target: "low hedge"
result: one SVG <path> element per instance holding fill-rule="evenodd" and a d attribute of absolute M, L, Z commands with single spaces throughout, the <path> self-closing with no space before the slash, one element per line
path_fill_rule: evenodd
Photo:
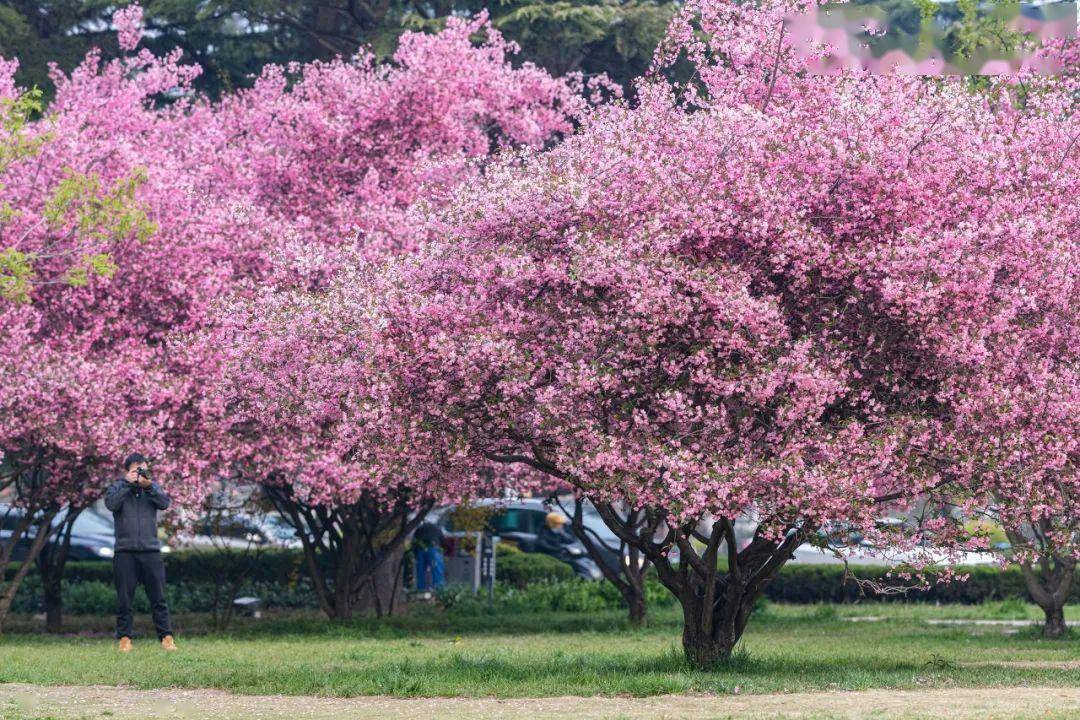
<path fill-rule="evenodd" d="M 179 551 L 163 555 L 167 578 L 170 583 L 215 583 L 220 578 L 229 578 L 241 571 L 251 582 L 288 585 L 293 584 L 307 575 L 303 553 L 297 550 L 264 550 L 257 556 L 229 552 L 209 551 Z M 112 583 L 112 563 L 108 561 L 81 561 L 66 563 L 64 578 L 73 583 L 95 581 Z"/>
<path fill-rule="evenodd" d="M 65 612 L 77 614 L 110 615 L 116 611 L 116 592 L 111 581 L 87 580 L 74 583 L 63 581 L 62 598 Z M 265 607 L 297 609 L 318 607 L 317 598 L 311 584 L 306 578 L 294 585 L 255 582 L 242 585 L 237 597 L 252 596 L 260 598 Z M 215 587 L 213 583 L 199 582 L 191 583 L 170 582 L 165 589 L 172 612 L 214 612 L 216 604 L 222 604 L 228 599 L 222 596 L 215 599 Z M 40 579 L 35 576 L 28 576 L 16 596 L 13 606 L 15 612 L 36 613 L 44 611 Z M 142 613 L 149 612 L 149 604 L 143 591 L 136 591 L 134 603 L 135 611 Z"/>
<path fill-rule="evenodd" d="M 514 548 L 499 544 L 496 564 L 496 577 L 499 582 L 518 589 L 537 583 L 553 583 L 571 580 L 575 578 L 574 570 L 565 563 L 543 554 L 522 552 Z"/>
<path fill-rule="evenodd" d="M 180 552 L 165 555 L 169 600 L 176 612 L 204 612 L 214 610 L 214 590 L 218 582 L 242 572 L 246 576 L 239 594 L 260 597 L 266 607 L 293 608 L 317 608 L 317 600 L 300 551 L 275 550 L 262 553 L 254 564 L 238 553 Z M 844 568 L 839 565 L 787 565 L 764 590 L 767 601 L 792 603 L 849 603 L 864 600 L 974 604 L 1012 599 L 1030 601 L 1020 569 L 1014 566 L 1003 570 L 991 565 L 958 569 L 969 578 L 965 581 L 932 586 L 929 590 L 881 595 L 863 591 L 855 581 L 844 581 Z M 497 568 L 502 605 L 519 609 L 566 609 L 587 610 L 619 606 L 620 598 L 611 584 L 577 581 L 570 566 L 543 554 L 523 553 L 509 546 L 499 545 Z M 73 613 L 112 614 L 115 606 L 111 562 L 70 562 L 66 568 L 63 594 L 65 609 Z M 42 607 L 41 580 L 34 572 L 25 579 L 12 608 L 18 612 L 39 612 Z M 901 584 L 900 579 L 888 577 L 889 568 L 875 566 L 855 566 L 852 571 L 860 578 L 887 585 Z M 650 606 L 658 607 L 672 603 L 674 599 L 653 575 L 648 578 L 647 596 Z M 460 591 L 447 591 L 447 605 L 469 602 Z M 1069 602 L 1080 603 L 1080 582 L 1074 583 Z M 138 609 L 145 612 L 145 596 L 140 592 L 135 595 Z"/>
<path fill-rule="evenodd" d="M 864 598 L 885 601 L 975 604 L 984 602 L 1011 599 L 1030 600 L 1020 568 L 1012 565 L 1004 570 L 994 566 L 973 566 L 957 568 L 958 574 L 969 575 L 967 580 L 933 585 L 927 590 L 882 595 L 863 590 L 852 579 L 845 582 L 843 565 L 822 564 L 818 565 L 787 565 L 766 588 L 765 597 L 771 601 L 794 603 L 850 603 Z M 852 572 L 860 579 L 893 586 L 904 584 L 902 580 L 889 576 L 890 568 L 879 566 L 854 566 Z M 1073 582 L 1069 602 L 1080 603 L 1080 583 Z"/>

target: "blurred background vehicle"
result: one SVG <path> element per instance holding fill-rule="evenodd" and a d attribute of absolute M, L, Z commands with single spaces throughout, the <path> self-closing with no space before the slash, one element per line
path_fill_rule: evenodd
<path fill-rule="evenodd" d="M 242 549 L 259 546 L 299 549 L 302 545 L 293 527 L 280 515 L 276 513 L 257 514 L 237 513 L 231 515 L 220 513 L 204 516 L 195 523 L 192 531 L 181 531 L 176 534 L 178 544 L 192 548 Z"/>
<path fill-rule="evenodd" d="M 111 515 L 101 512 L 94 506 L 82 511 L 77 517 L 72 527 L 71 540 L 68 556 L 69 560 L 110 560 L 114 555 L 114 524 Z M 0 503 L 0 545 L 9 539 L 23 517 L 23 511 L 19 508 Z M 32 538 L 25 535 L 17 541 L 13 554 L 13 559 L 19 561 L 25 558 L 32 542 Z M 53 528 L 57 529 L 63 524 L 67 515 L 67 510 L 62 510 L 52 521 Z M 167 553 L 173 549 L 165 543 L 162 548 L 162 552 Z"/>
<path fill-rule="evenodd" d="M 486 530 L 501 541 L 508 543 L 527 553 L 540 552 L 537 542 L 540 531 L 546 524 L 546 517 L 551 510 L 560 511 L 557 506 L 537 498 L 526 498 L 510 500 L 495 498 L 484 498 L 471 503 L 470 507 L 487 509 Z M 595 561 L 589 557 L 583 544 L 577 539 L 563 548 L 563 552 L 553 556 L 569 565 L 578 577 L 593 580 L 603 579 L 603 573 Z M 454 525 L 456 505 L 435 508 L 427 515 L 427 521 L 437 526 L 445 533 L 451 535 L 462 530 Z M 605 553 L 606 562 L 619 563 L 618 552 L 613 550 L 610 554 Z"/>

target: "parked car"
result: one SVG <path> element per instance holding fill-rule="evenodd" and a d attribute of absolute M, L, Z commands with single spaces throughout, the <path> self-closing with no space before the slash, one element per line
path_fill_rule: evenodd
<path fill-rule="evenodd" d="M 515 500 L 507 500 L 490 498 L 474 501 L 473 506 L 492 507 L 492 513 L 488 519 L 488 531 L 504 542 L 510 543 L 527 553 L 537 552 L 537 538 L 541 528 L 545 525 L 547 514 L 557 508 L 539 499 L 528 498 Z M 574 543 L 566 546 L 566 554 L 557 558 L 569 564 L 578 576 L 586 579 L 599 580 L 603 578 L 602 570 L 589 556 L 583 544 L 575 539 Z M 452 510 L 456 506 L 444 506 L 431 511 L 426 520 L 441 528 L 444 533 L 454 533 L 460 530 L 454 527 Z"/>
<path fill-rule="evenodd" d="M 272 546 L 295 549 L 300 548 L 302 544 L 293 527 L 281 516 L 273 513 L 261 516 L 239 513 L 226 516 L 204 518 L 195 524 L 194 533 L 181 533 L 177 535 L 178 542 L 187 547 L 241 549 L 260 546 Z"/>
<path fill-rule="evenodd" d="M 625 565 L 629 564 L 630 558 L 629 548 L 625 547 L 620 539 L 608 526 L 592 503 L 587 500 L 583 503 L 582 520 L 585 529 L 592 539 L 599 544 L 606 563 L 621 563 Z M 673 561 L 677 561 L 679 556 L 678 549 L 673 547 L 668 550 L 668 558 Z M 568 512 L 573 512 L 574 502 L 572 498 L 563 501 L 562 506 L 566 508 Z M 639 567 L 645 563 L 644 556 L 639 554 L 638 561 Z M 666 529 L 659 534 L 666 533 Z"/>
<path fill-rule="evenodd" d="M 111 559 L 114 554 L 114 524 L 111 516 L 101 513 L 91 507 L 79 513 L 72 528 L 71 541 L 68 557 L 72 561 Z M 0 505 L 0 544 L 6 544 L 23 516 L 23 510 L 6 505 Z M 19 561 L 25 558 L 31 544 L 31 539 L 24 536 L 18 540 L 13 553 L 13 559 Z M 66 510 L 62 510 L 53 520 L 53 527 L 59 527 L 66 518 Z M 166 543 L 161 551 L 167 553 L 172 550 Z"/>

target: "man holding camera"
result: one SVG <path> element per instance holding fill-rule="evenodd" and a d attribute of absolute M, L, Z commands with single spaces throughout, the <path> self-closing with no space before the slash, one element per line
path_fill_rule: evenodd
<path fill-rule="evenodd" d="M 170 502 L 168 495 L 151 479 L 147 459 L 141 454 L 133 453 L 124 461 L 124 476 L 107 489 L 104 505 L 113 513 L 115 538 L 114 577 L 117 593 L 117 613 L 116 634 L 121 652 L 130 652 L 133 632 L 133 603 L 136 587 L 141 582 L 150 601 L 156 632 L 163 649 L 170 651 L 177 649 L 172 634 L 170 616 L 165 596 L 165 577 L 160 544 L 157 534 L 157 511 L 166 509 Z"/>

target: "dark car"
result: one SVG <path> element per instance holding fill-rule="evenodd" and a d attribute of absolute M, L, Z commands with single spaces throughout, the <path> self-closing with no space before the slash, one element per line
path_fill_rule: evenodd
<path fill-rule="evenodd" d="M 537 539 L 541 529 L 545 526 L 547 514 L 553 510 L 561 512 L 558 508 L 537 499 L 502 500 L 498 499 L 483 499 L 472 503 L 476 506 L 488 506 L 494 509 L 488 520 L 488 531 L 503 542 L 510 542 L 524 552 L 530 553 L 537 552 Z M 594 580 L 603 579 L 603 574 L 599 566 L 591 559 L 582 543 L 575 539 L 558 558 L 569 565 L 579 577 Z M 432 510 L 427 519 L 447 533 L 454 533 L 452 505 Z M 611 562 L 617 562 L 617 554 L 613 553 Z"/>
<path fill-rule="evenodd" d="M 71 543 L 68 556 L 69 560 L 98 560 L 111 559 L 114 554 L 114 526 L 112 518 L 90 508 L 81 512 L 76 519 L 72 528 Z M 5 546 L 23 515 L 23 510 L 7 505 L 0 504 L 0 546 Z M 13 552 L 13 560 L 20 561 L 25 558 L 32 540 L 24 535 L 17 543 Z M 57 514 L 52 525 L 56 527 L 63 523 L 66 516 L 66 509 Z M 162 552 L 170 552 L 171 548 L 163 545 Z"/>

